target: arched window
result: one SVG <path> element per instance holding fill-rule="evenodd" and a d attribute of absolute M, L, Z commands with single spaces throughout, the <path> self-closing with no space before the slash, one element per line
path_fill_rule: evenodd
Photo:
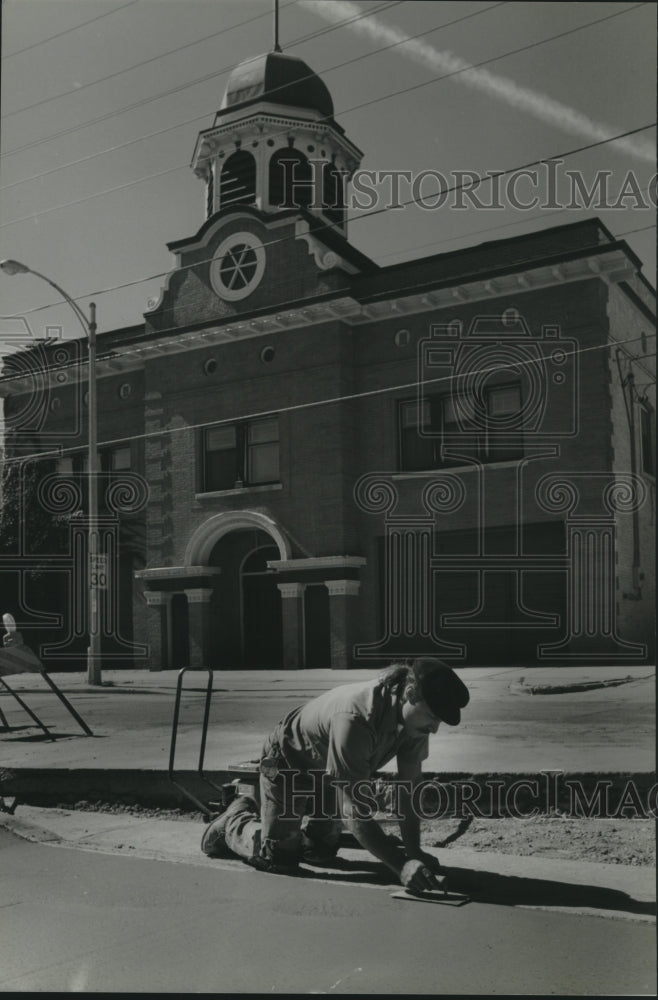
<path fill-rule="evenodd" d="M 271 205 L 282 208 L 290 208 L 307 207 L 313 203 L 313 173 L 312 168 L 304 154 L 292 148 L 277 150 L 270 159 L 269 172 L 269 200 Z"/>
<path fill-rule="evenodd" d="M 221 169 L 219 189 L 220 200 L 219 205 L 220 209 L 235 204 L 254 204 L 256 197 L 256 163 L 254 157 L 246 151 L 238 150 L 228 158 Z"/>
<path fill-rule="evenodd" d="M 323 169 L 323 199 L 324 213 L 330 221 L 342 226 L 344 222 L 345 207 L 344 202 L 344 187 L 342 174 L 334 164 L 326 163 Z"/>

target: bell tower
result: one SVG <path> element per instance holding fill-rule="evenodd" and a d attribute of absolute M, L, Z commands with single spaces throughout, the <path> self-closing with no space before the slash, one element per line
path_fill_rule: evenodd
<path fill-rule="evenodd" d="M 250 205 L 269 215 L 302 207 L 347 236 L 346 187 L 364 154 L 346 137 L 344 130 L 334 119 L 333 101 L 325 82 L 300 58 L 282 53 L 278 39 L 278 4 L 275 10 L 274 48 L 270 52 L 242 62 L 231 72 L 221 105 L 212 127 L 199 133 L 191 165 L 195 173 L 206 184 L 206 219 L 230 206 Z"/>

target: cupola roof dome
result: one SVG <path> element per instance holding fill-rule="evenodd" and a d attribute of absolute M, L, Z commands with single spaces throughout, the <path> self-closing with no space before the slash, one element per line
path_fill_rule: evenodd
<path fill-rule="evenodd" d="M 331 119 L 334 113 L 333 102 L 327 87 L 320 77 L 300 58 L 277 51 L 272 51 L 266 54 L 246 60 L 237 66 L 230 75 L 219 115 L 264 101 L 309 110 L 317 111 L 324 117 Z"/>

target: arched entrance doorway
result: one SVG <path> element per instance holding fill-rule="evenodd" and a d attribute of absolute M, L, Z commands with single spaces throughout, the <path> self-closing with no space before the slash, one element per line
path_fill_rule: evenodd
<path fill-rule="evenodd" d="M 214 567 L 220 572 L 212 575 L 212 591 L 209 602 L 204 607 L 205 662 L 219 668 L 234 669 L 245 667 L 278 667 L 283 663 L 283 635 L 281 596 L 277 586 L 278 574 L 267 569 L 267 560 L 288 560 L 292 557 L 290 543 L 285 533 L 273 518 L 261 512 L 242 510 L 214 514 L 196 528 L 186 548 L 184 559 L 186 567 Z"/>
<path fill-rule="evenodd" d="M 265 545 L 251 552 L 243 562 L 241 570 L 242 634 L 243 666 L 258 669 L 282 667 L 282 618 L 281 597 L 274 575 L 267 568 L 267 560 L 278 558 L 278 549 L 271 545 Z"/>
<path fill-rule="evenodd" d="M 225 669 L 246 668 L 261 669 L 282 667 L 282 625 L 281 596 L 276 584 L 277 575 L 267 568 L 267 560 L 279 558 L 279 550 L 268 533 L 258 529 L 239 529 L 227 533 L 217 541 L 209 555 L 209 565 L 221 568 L 221 573 L 216 577 L 210 612 L 210 641 L 213 663 Z"/>

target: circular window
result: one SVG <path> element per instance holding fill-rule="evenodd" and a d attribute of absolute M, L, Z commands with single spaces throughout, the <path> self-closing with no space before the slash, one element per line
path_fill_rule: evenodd
<path fill-rule="evenodd" d="M 61 406 L 61 401 L 58 397 L 54 397 L 50 404 L 50 408 L 52 412 L 59 410 Z"/>
<path fill-rule="evenodd" d="M 203 366 L 203 370 L 205 375 L 211 375 L 216 372 L 217 368 L 217 361 L 213 356 L 204 362 Z"/>
<path fill-rule="evenodd" d="M 395 332 L 394 339 L 395 345 L 398 347 L 403 347 L 408 345 L 410 338 L 410 331 L 407 329 L 401 329 Z"/>
<path fill-rule="evenodd" d="M 239 232 L 227 237 L 220 245 L 210 266 L 210 278 L 212 287 L 220 298 L 230 301 L 237 301 L 250 295 L 259 284 L 265 269 L 265 251 L 263 245 L 251 232 Z"/>
<path fill-rule="evenodd" d="M 119 386 L 118 390 L 118 394 L 121 399 L 125 399 L 129 397 L 132 391 L 132 387 L 130 383 L 124 383 Z"/>
<path fill-rule="evenodd" d="M 261 350 L 260 354 L 260 358 L 263 363 L 268 364 L 274 359 L 275 355 L 275 351 L 273 347 L 268 345 Z"/>

